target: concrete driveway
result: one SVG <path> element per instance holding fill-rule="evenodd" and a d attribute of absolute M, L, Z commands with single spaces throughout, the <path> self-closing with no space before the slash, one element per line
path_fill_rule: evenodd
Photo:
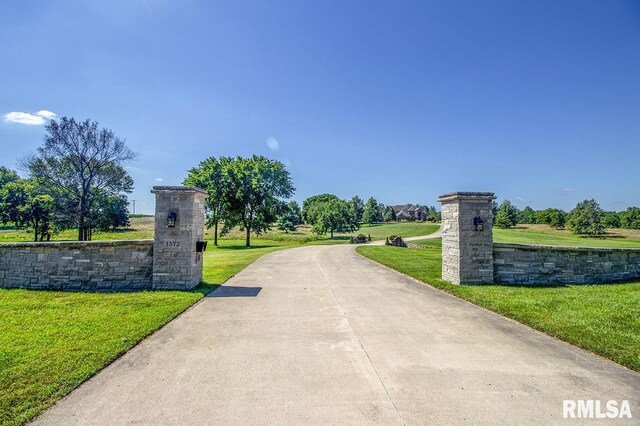
<path fill-rule="evenodd" d="M 637 424 L 640 420 L 640 376 L 613 363 L 405 277 L 357 255 L 351 245 L 337 246 L 311 246 L 276 252 L 262 258 L 70 394 L 35 421 L 40 424 L 372 424 L 580 424 L 581 420 L 562 420 L 564 399 L 629 400 L 634 419 L 609 421 L 613 424 Z"/>

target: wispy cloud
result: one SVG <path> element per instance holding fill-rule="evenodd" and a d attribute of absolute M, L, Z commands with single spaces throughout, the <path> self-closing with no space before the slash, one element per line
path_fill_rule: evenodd
<path fill-rule="evenodd" d="M 162 182 L 165 180 L 163 179 L 164 178 L 159 177 L 155 178 L 155 181 L 158 182 Z"/>
<path fill-rule="evenodd" d="M 518 196 L 514 198 L 518 201 L 523 201 L 526 199 L 520 196 Z"/>
<path fill-rule="evenodd" d="M 3 116 L 5 121 L 6 122 L 29 125 L 42 125 L 46 123 L 46 121 L 50 120 L 56 117 L 58 115 L 48 110 L 41 110 L 34 113 L 18 112 L 11 112 L 7 113 Z"/>
<path fill-rule="evenodd" d="M 266 141 L 267 145 L 271 151 L 275 151 L 274 152 L 279 150 L 279 144 L 275 137 L 272 136 L 266 139 L 268 140 Z"/>
<path fill-rule="evenodd" d="M 572 193 L 573 191 L 574 190 L 568 187 L 565 187 L 558 190 L 558 193 L 562 195 L 567 195 Z"/>

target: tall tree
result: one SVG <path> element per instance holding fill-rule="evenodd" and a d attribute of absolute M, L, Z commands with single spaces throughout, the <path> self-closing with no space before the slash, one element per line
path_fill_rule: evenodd
<path fill-rule="evenodd" d="M 220 157 L 220 159 L 213 157 L 209 157 L 201 162 L 198 166 L 191 169 L 183 183 L 187 185 L 195 186 L 207 190 L 208 196 L 206 203 L 208 216 L 207 223 L 208 228 L 214 227 L 214 245 L 218 246 L 218 229 L 220 221 L 223 221 L 229 206 L 229 175 L 228 170 L 233 160 L 229 157 Z"/>
<path fill-rule="evenodd" d="M 38 154 L 28 159 L 26 164 L 32 176 L 58 191 L 74 205 L 75 224 L 78 229 L 78 240 L 87 240 L 91 238 L 91 226 L 87 221 L 99 206 L 98 202 L 102 194 L 119 194 L 130 193 L 133 188 L 133 181 L 123 166 L 125 162 L 136 158 L 135 153 L 126 147 L 125 141 L 117 137 L 112 130 L 98 127 L 98 123 L 87 120 L 79 122 L 72 118 L 62 117 L 59 121 L 51 120 L 47 126 L 44 144 L 38 150 Z"/>
<path fill-rule="evenodd" d="M 246 233 L 246 246 L 250 247 L 251 231 L 258 235 L 270 228 L 271 224 L 275 222 L 278 214 L 283 208 L 283 200 L 291 197 L 295 191 L 289 173 L 281 162 L 264 157 L 255 155 L 250 158 L 237 157 L 231 163 L 228 169 L 229 186 L 228 199 L 229 209 L 225 219 L 223 234 L 238 224 Z"/>
<path fill-rule="evenodd" d="M 330 233 L 330 237 L 333 238 L 335 232 L 352 232 L 354 228 L 355 217 L 352 210 L 347 202 L 339 199 L 335 196 L 330 196 L 319 200 L 317 199 L 308 206 L 308 215 L 310 222 L 313 226 L 313 231 L 320 234 Z"/>
<path fill-rule="evenodd" d="M 369 224 L 375 223 L 375 222 L 379 221 L 380 215 L 379 205 L 376 199 L 372 197 L 370 197 L 365 204 L 363 212 L 363 221 Z"/>
<path fill-rule="evenodd" d="M 494 221 L 494 225 L 498 228 L 511 228 L 517 224 L 518 213 L 518 209 L 514 206 L 513 206 L 509 200 L 504 200 L 499 206 L 496 213 Z"/>
<path fill-rule="evenodd" d="M 354 212 L 355 216 L 355 221 L 359 223 L 362 221 L 364 207 L 364 203 L 362 199 L 360 199 L 357 195 L 353 197 L 352 198 L 349 203 Z"/>
<path fill-rule="evenodd" d="M 332 194 L 325 193 L 309 197 L 303 201 L 302 210 L 302 216 L 304 223 L 312 225 L 317 221 L 315 215 L 319 213 L 320 210 L 315 208 L 316 204 L 324 203 L 333 200 L 340 200 L 336 195 Z"/>
<path fill-rule="evenodd" d="M 604 215 L 604 211 L 594 199 L 590 200 L 585 200 L 577 204 L 575 208 L 569 213 L 569 217 L 567 221 L 567 226 L 574 234 L 583 234 L 593 238 L 602 235 L 605 231 L 605 227 L 603 223 Z"/>

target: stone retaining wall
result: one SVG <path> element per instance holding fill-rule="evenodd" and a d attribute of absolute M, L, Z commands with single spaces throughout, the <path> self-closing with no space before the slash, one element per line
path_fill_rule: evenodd
<path fill-rule="evenodd" d="M 640 249 L 561 247 L 494 243 L 493 249 L 494 265 L 494 281 L 498 284 L 542 285 L 565 284 L 587 284 L 606 283 L 627 280 L 640 277 Z"/>
<path fill-rule="evenodd" d="M 147 289 L 152 287 L 153 255 L 153 240 L 133 241 L 52 242 L 0 244 L 0 288 L 53 289 L 57 290 L 110 291 Z"/>

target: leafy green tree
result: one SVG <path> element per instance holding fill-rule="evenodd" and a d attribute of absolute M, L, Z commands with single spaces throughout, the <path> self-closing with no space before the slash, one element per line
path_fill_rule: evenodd
<path fill-rule="evenodd" d="M 198 166 L 189 170 L 188 175 L 182 184 L 198 187 L 207 190 L 208 198 L 206 202 L 206 206 L 208 218 L 206 224 L 208 228 L 214 227 L 214 245 L 218 246 L 218 231 L 219 223 L 225 219 L 225 215 L 228 210 L 230 196 L 229 191 L 230 189 L 228 169 L 234 160 L 228 157 L 221 157 L 218 159 L 214 157 L 209 157 L 201 162 Z"/>
<path fill-rule="evenodd" d="M 574 234 L 586 235 L 590 237 L 596 237 L 604 234 L 605 228 L 603 221 L 604 219 L 604 211 L 594 199 L 581 201 L 569 214 L 567 222 L 567 226 Z"/>
<path fill-rule="evenodd" d="M 536 213 L 530 206 L 526 206 L 523 210 L 519 212 L 517 222 L 521 224 L 535 224 L 536 222 Z"/>
<path fill-rule="evenodd" d="M 112 130 L 98 127 L 98 123 L 87 120 L 79 123 L 72 118 L 63 117 L 59 120 L 51 120 L 47 126 L 44 144 L 38 150 L 38 154 L 26 160 L 25 165 L 29 170 L 31 175 L 44 185 L 59 193 L 70 202 L 66 205 L 73 210 L 65 212 L 68 216 L 74 216 L 78 232 L 78 240 L 89 240 L 91 236 L 91 225 L 88 219 L 96 216 L 96 211 L 101 206 L 97 203 L 103 193 L 120 194 L 130 193 L 133 188 L 133 180 L 123 166 L 125 162 L 135 158 L 136 154 L 126 147 L 124 140 L 117 137 Z"/>
<path fill-rule="evenodd" d="M 333 200 L 340 200 L 336 195 L 326 193 L 313 196 L 308 198 L 303 201 L 302 210 L 302 214 L 303 222 L 307 224 L 312 225 L 317 221 L 315 215 L 319 213 L 319 210 L 314 207 L 318 204 L 323 203 Z"/>
<path fill-rule="evenodd" d="M 295 190 L 289 173 L 282 162 L 255 155 L 250 158 L 237 157 L 230 164 L 228 168 L 228 208 L 222 232 L 224 234 L 237 225 L 246 232 L 246 246 L 251 247 L 251 232 L 260 235 L 265 231 L 270 229 L 282 207 L 283 200 L 291 197 Z"/>
<path fill-rule="evenodd" d="M 363 215 L 362 220 L 370 225 L 373 223 L 380 221 L 380 214 L 379 205 L 376 199 L 371 196 L 364 205 Z"/>
<path fill-rule="evenodd" d="M 557 229 L 561 229 L 565 227 L 567 214 L 563 211 L 559 209 L 553 208 L 549 208 L 544 210 L 536 212 L 536 223 L 541 224 L 546 224 L 552 227 Z"/>
<path fill-rule="evenodd" d="M 96 216 L 91 218 L 93 226 L 97 229 L 104 232 L 117 229 L 118 228 L 130 226 L 128 205 L 129 203 L 126 196 L 115 194 L 103 194 L 103 198 L 96 203 L 100 206 L 96 211 Z"/>
<path fill-rule="evenodd" d="M 640 208 L 636 207 L 630 207 L 625 211 L 620 213 L 620 219 L 622 227 L 628 229 L 640 229 Z"/>
<path fill-rule="evenodd" d="M 619 212 L 611 211 L 609 212 L 605 212 L 603 220 L 603 225 L 607 228 L 620 228 L 621 226 L 621 220 Z"/>
<path fill-rule="evenodd" d="M 355 216 L 355 220 L 359 223 L 362 222 L 363 213 L 364 209 L 364 203 L 362 199 L 360 199 L 357 195 L 353 197 L 352 198 L 349 203 L 354 212 Z"/>
<path fill-rule="evenodd" d="M 395 212 L 392 206 L 385 206 L 384 212 L 383 215 L 383 220 L 386 222 L 391 221 L 395 221 L 396 217 Z"/>
<path fill-rule="evenodd" d="M 441 220 L 441 213 L 437 210 L 435 206 L 430 206 L 425 209 L 426 213 L 426 220 L 430 222 L 437 222 Z"/>
<path fill-rule="evenodd" d="M 354 230 L 355 217 L 353 212 L 349 205 L 346 201 L 331 197 L 323 201 L 315 202 L 309 207 L 308 216 L 313 226 L 313 231 L 320 234 L 330 233 L 330 237 L 333 238 L 335 232 L 350 232 Z"/>
<path fill-rule="evenodd" d="M 0 166 L 0 190 L 5 184 L 17 181 L 19 177 L 16 172 L 7 168 L 3 166 Z"/>
<path fill-rule="evenodd" d="M 295 231 L 302 222 L 301 210 L 297 202 L 291 201 L 285 205 L 282 212 L 278 216 L 276 225 L 279 230 L 283 230 L 286 232 Z"/>
<path fill-rule="evenodd" d="M 513 206 L 509 200 L 504 200 L 499 206 L 496 214 L 494 220 L 494 226 L 498 228 L 511 228 L 517 224 L 518 213 L 518 209 L 514 206 Z"/>
<path fill-rule="evenodd" d="M 49 236 L 51 211 L 53 206 L 53 198 L 46 194 L 41 193 L 35 181 L 23 179 L 18 180 L 7 183 L 0 190 L 0 206 L 1 218 L 4 224 L 8 221 L 15 223 L 17 227 L 24 227 L 32 229 L 34 236 L 34 241 L 43 240 Z"/>

